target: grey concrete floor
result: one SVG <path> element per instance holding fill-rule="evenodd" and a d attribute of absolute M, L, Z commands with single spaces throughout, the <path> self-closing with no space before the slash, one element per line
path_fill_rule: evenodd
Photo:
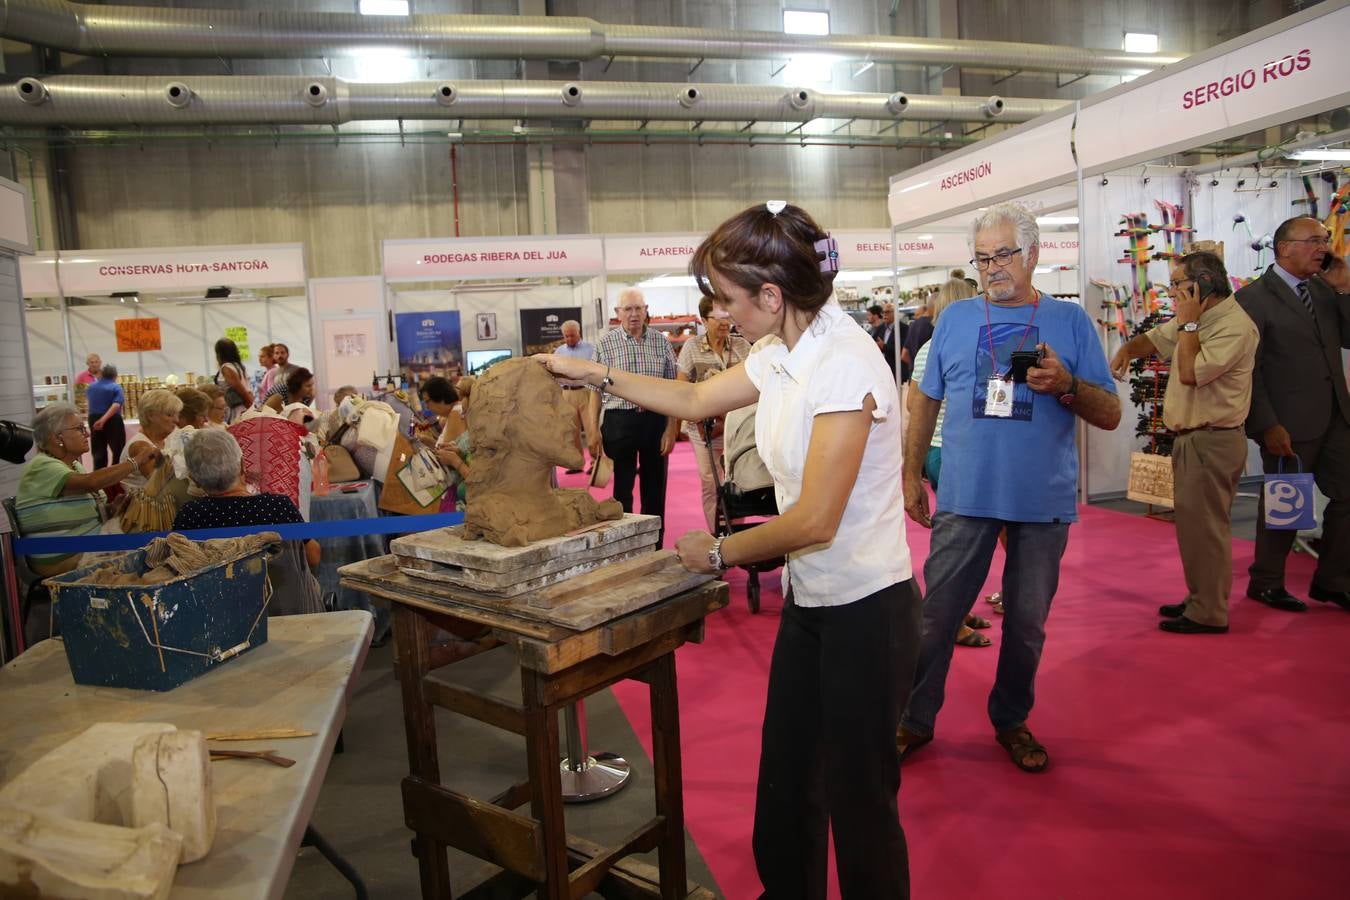
<path fill-rule="evenodd" d="M 357 682 L 344 727 L 345 751 L 333 757 L 311 824 L 359 871 L 373 900 L 403 900 L 420 896 L 418 865 L 410 850 L 411 832 L 404 827 L 399 782 L 408 772 L 400 690 L 392 672 L 392 646 L 371 650 Z M 587 699 L 585 707 L 591 754 L 602 751 L 624 756 L 634 770 L 629 785 L 618 793 L 591 803 L 566 806 L 568 832 L 607 845 L 617 843 L 655 814 L 651 763 L 609 689 L 605 690 Z M 526 776 L 524 738 L 439 710 L 437 726 L 443 784 L 473 797 L 487 799 Z M 518 680 L 508 649 L 500 648 L 440 670 L 449 680 L 519 702 Z M 354 896 L 349 886 L 315 849 L 301 849 L 285 894 L 287 900 L 327 900 Z M 456 897 L 497 869 L 453 849 L 450 853 L 451 886 Z M 692 840 L 685 839 L 690 882 L 717 890 L 711 876 Z M 643 858 L 655 866 L 654 852 Z"/>

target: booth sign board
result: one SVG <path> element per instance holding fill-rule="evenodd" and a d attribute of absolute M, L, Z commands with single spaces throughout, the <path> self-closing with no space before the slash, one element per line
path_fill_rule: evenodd
<path fill-rule="evenodd" d="M 0 248 L 30 255 L 34 251 L 33 240 L 34 226 L 31 198 L 27 188 L 9 179 L 0 178 Z"/>
<path fill-rule="evenodd" d="M 119 353 L 158 351 L 162 349 L 159 318 L 146 317 L 114 320 L 117 349 Z"/>
<path fill-rule="evenodd" d="M 913 227 L 971 208 L 1023 196 L 1040 188 L 1074 180 L 1078 174 L 1072 147 L 1074 116 L 1071 111 L 1054 113 L 992 139 L 979 142 L 965 151 L 954 153 L 892 179 L 888 205 L 893 226 L 899 228 Z"/>
<path fill-rule="evenodd" d="M 304 284 L 305 276 L 302 244 L 285 245 L 247 245 L 243 246 L 122 250 L 79 250 L 59 259 L 55 266 L 60 288 L 65 295 L 102 295 L 127 291 L 166 291 L 203 289 L 217 286 L 242 287 Z M 25 284 L 26 293 L 37 297 L 41 292 Z"/>
<path fill-rule="evenodd" d="M 1324 11 L 1321 5 L 1295 17 L 1303 20 L 1293 25 L 1281 21 L 1235 41 L 1239 45 L 1224 53 L 1221 46 L 1081 103 L 1075 143 L 1084 172 L 1092 174 L 1157 158 L 1206 143 L 1297 120 L 1306 115 L 1350 104 L 1350 57 L 1345 48 L 1345 37 L 1350 34 L 1350 5 Z"/>
<path fill-rule="evenodd" d="M 383 270 L 386 281 L 393 283 L 447 280 L 537 277 L 569 275 L 594 275 L 602 272 L 604 261 L 601 238 L 591 236 L 569 236 L 549 237 L 507 236 L 490 238 L 423 240 L 392 240 L 383 242 Z"/>
<path fill-rule="evenodd" d="M 1040 242 L 1039 263 L 1046 265 L 1077 265 L 1079 261 L 1079 245 L 1080 241 L 1078 232 L 1042 232 Z"/>
<path fill-rule="evenodd" d="M 920 233 L 916 232 L 892 234 L 887 231 L 840 231 L 833 234 L 838 243 L 841 267 L 847 269 L 882 267 L 889 268 L 892 264 L 892 244 L 895 248 L 897 265 L 908 268 L 941 265 L 958 265 L 970 255 L 964 234 L 951 232 Z"/>
<path fill-rule="evenodd" d="M 603 238 L 605 255 L 604 263 L 607 272 L 618 273 L 685 272 L 696 248 L 706 236 L 701 234 L 608 235 Z"/>
<path fill-rule="evenodd" d="M 30 257 L 20 257 L 20 273 L 22 289 L 26 297 L 35 297 L 58 296 L 60 291 L 57 279 L 57 260 L 55 254 L 50 252 L 43 252 Z"/>

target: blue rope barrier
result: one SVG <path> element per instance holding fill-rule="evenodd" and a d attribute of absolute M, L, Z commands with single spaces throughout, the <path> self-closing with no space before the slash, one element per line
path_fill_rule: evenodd
<path fill-rule="evenodd" d="M 269 526 L 254 526 L 193 530 L 177 532 L 195 540 L 238 537 L 269 531 L 277 532 L 283 540 L 296 540 L 375 535 L 413 533 L 460 524 L 465 520 L 462 512 L 396 516 Z M 91 535 L 68 537 L 21 538 L 13 541 L 14 552 L 21 556 L 136 550 L 169 532 L 144 532 L 135 534 Z"/>

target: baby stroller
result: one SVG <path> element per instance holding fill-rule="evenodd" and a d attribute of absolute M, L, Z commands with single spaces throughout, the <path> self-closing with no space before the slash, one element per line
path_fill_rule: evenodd
<path fill-rule="evenodd" d="M 757 451 L 755 441 L 756 404 L 727 413 L 724 432 L 724 446 L 726 483 L 721 483 L 718 467 L 713 465 L 713 478 L 717 493 L 716 534 L 723 537 L 755 525 L 747 519 L 776 516 L 778 512 L 772 478 Z M 759 613 L 759 574 L 781 567 L 786 561 L 780 557 L 739 566 L 747 572 L 747 598 L 750 612 Z M 709 452 L 713 456 L 711 419 L 703 425 L 703 433 Z"/>

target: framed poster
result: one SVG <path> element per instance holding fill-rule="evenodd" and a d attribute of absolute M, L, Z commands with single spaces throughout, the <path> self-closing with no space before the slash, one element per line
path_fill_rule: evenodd
<path fill-rule="evenodd" d="M 398 313 L 395 322 L 399 368 L 410 383 L 416 383 L 433 376 L 456 376 L 462 374 L 463 357 L 460 315 L 458 311 Z"/>
<path fill-rule="evenodd" d="M 571 320 L 581 322 L 581 307 L 520 309 L 521 335 L 524 354 L 529 355 L 551 351 L 562 343 L 561 327 L 563 322 Z"/>
<path fill-rule="evenodd" d="M 476 336 L 479 341 L 493 341 L 497 339 L 498 334 L 496 320 L 496 313 L 492 312 L 482 312 L 476 314 Z"/>

